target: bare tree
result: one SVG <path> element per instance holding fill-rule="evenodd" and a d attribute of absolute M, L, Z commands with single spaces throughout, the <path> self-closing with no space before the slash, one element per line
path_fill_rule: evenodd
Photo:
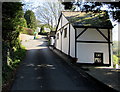
<path fill-rule="evenodd" d="M 46 24 L 48 24 L 52 26 L 53 28 L 57 25 L 58 21 L 58 18 L 62 10 L 64 9 L 62 4 L 59 2 L 52 2 L 54 1 L 51 2 L 50 1 L 42 3 L 39 7 L 38 5 L 37 12 L 37 14 L 40 21 Z"/>

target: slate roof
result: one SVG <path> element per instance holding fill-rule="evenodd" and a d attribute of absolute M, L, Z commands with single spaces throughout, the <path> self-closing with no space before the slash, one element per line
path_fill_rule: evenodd
<path fill-rule="evenodd" d="M 73 26 L 78 27 L 99 27 L 103 28 L 101 27 L 105 28 L 103 27 L 112 28 L 112 24 L 107 13 L 108 12 L 102 11 L 100 13 L 86 12 L 88 13 L 85 12 L 73 11 L 74 12 L 70 11 L 63 11 L 62 13 L 68 20 Z"/>

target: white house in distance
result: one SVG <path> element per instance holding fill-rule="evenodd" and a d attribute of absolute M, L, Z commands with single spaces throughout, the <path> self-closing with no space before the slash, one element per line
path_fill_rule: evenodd
<path fill-rule="evenodd" d="M 40 31 L 40 27 L 37 27 L 36 30 L 37 33 L 41 32 Z"/>
<path fill-rule="evenodd" d="M 44 28 L 45 32 L 48 32 L 48 34 L 51 30 L 48 28 Z"/>
<path fill-rule="evenodd" d="M 61 12 L 56 30 L 56 34 L 55 45 L 56 49 L 57 49 L 69 56 L 73 58 L 76 58 L 78 64 L 79 63 L 84 64 L 103 65 L 110 66 L 112 61 L 112 34 L 111 29 L 112 31 L 112 25 L 109 19 L 109 18 L 108 14 L 104 11 L 102 11 L 98 13 L 88 12 L 70 11 L 65 11 Z"/>
<path fill-rule="evenodd" d="M 50 46 L 54 46 L 55 42 L 55 31 L 50 31 L 49 35 L 48 36 L 50 42 Z"/>

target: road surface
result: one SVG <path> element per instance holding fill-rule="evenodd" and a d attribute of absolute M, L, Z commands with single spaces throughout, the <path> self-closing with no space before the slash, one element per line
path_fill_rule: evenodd
<path fill-rule="evenodd" d="M 89 80 L 89 79 L 84 77 L 70 66 L 62 59 L 50 50 L 47 46 L 47 41 L 44 36 L 40 36 L 40 38 L 36 40 L 33 40 L 25 41 L 22 43 L 26 46 L 27 50 L 26 56 L 24 60 L 21 63 L 19 68 L 17 72 L 16 78 L 13 85 L 11 89 L 12 91 L 17 90 L 54 90 L 75 90 L 86 91 L 90 92 L 91 91 L 98 92 L 98 90 L 102 92 L 103 92 L 106 90 L 99 85 L 98 86 L 96 82 L 93 82 L 93 80 Z"/>

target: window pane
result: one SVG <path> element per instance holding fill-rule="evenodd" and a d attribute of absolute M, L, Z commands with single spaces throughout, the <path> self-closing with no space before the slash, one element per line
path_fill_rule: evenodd
<path fill-rule="evenodd" d="M 65 28 L 64 31 L 64 38 L 67 37 L 67 28 Z"/>
<path fill-rule="evenodd" d="M 103 53 L 95 52 L 94 55 L 94 62 L 97 63 L 103 63 Z"/>
<path fill-rule="evenodd" d="M 57 39 L 59 39 L 59 33 L 57 33 Z"/>

